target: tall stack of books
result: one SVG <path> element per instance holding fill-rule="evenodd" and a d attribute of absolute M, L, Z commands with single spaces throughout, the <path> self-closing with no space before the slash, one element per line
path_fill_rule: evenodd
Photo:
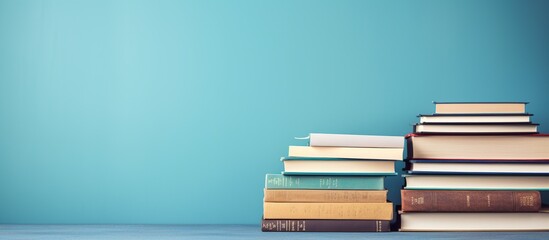
<path fill-rule="evenodd" d="M 390 231 L 390 222 L 393 218 L 393 204 L 387 201 L 387 191 L 384 186 L 384 177 L 388 175 L 396 175 L 394 161 L 403 159 L 404 137 L 353 135 L 331 134 L 309 134 L 309 146 L 290 146 L 288 157 L 281 158 L 285 168 L 283 174 L 266 174 L 264 197 L 264 210 L 262 224 L 262 231 L 366 232 Z"/>
<path fill-rule="evenodd" d="M 549 212 L 541 208 L 540 191 L 549 190 L 549 135 L 537 134 L 537 124 L 530 123 L 531 114 L 526 113 L 526 102 L 485 102 L 483 103 L 435 103 L 436 113 L 432 115 L 420 115 L 420 122 L 414 127 L 414 133 L 406 136 L 408 147 L 406 186 L 402 192 L 401 231 L 524 231 L 549 230 Z"/>

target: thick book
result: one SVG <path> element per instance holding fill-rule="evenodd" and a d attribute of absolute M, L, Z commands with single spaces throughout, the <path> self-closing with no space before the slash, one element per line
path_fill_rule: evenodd
<path fill-rule="evenodd" d="M 545 160 L 549 159 L 549 135 L 545 134 L 513 135 L 437 135 L 407 134 L 408 148 L 408 159 L 459 159 L 496 160 L 500 161 L 509 160 Z"/>
<path fill-rule="evenodd" d="M 378 148 L 404 148 L 404 138 L 401 136 L 387 136 L 365 135 L 337 134 L 311 133 L 309 136 L 309 146 L 328 147 L 345 147 Z"/>
<path fill-rule="evenodd" d="M 530 123 L 532 114 L 436 114 L 432 115 L 419 115 L 419 122 L 422 123 Z"/>
<path fill-rule="evenodd" d="M 485 134 L 496 133 L 500 134 L 507 133 L 527 133 L 532 134 L 538 132 L 538 124 L 528 123 L 460 123 L 425 123 L 414 125 L 414 133 L 435 133 L 439 134 L 443 133 L 450 134 Z"/>
<path fill-rule="evenodd" d="M 290 146 L 288 156 L 293 157 L 314 157 L 337 158 L 362 159 L 387 160 L 403 160 L 403 148 L 366 148 L 332 147 L 319 147 L 297 146 Z"/>
<path fill-rule="evenodd" d="M 387 203 L 292 203 L 264 202 L 264 219 L 334 219 L 357 220 L 391 220 L 393 216 L 393 204 L 389 202 Z"/>
<path fill-rule="evenodd" d="M 262 226 L 261 230 L 264 232 L 390 232 L 390 221 L 384 220 L 332 220 L 310 219 L 307 220 L 303 219 L 262 219 Z"/>
<path fill-rule="evenodd" d="M 264 192 L 264 202 L 306 202 L 329 203 L 347 202 L 348 203 L 382 203 L 387 202 L 387 190 L 314 190 L 309 190 L 265 189 Z"/>
<path fill-rule="evenodd" d="M 318 175 L 329 174 L 333 175 L 342 174 L 348 174 L 352 173 L 358 175 L 395 175 L 395 165 L 393 161 L 381 160 L 383 161 L 370 160 L 336 159 L 318 159 L 302 158 L 304 159 L 296 158 L 284 158 L 282 159 L 284 166 L 284 174 L 314 174 Z"/>
<path fill-rule="evenodd" d="M 472 114 L 476 113 L 493 114 L 500 114 L 504 113 L 511 114 L 515 114 L 526 113 L 526 106 L 527 102 L 434 102 L 435 106 L 435 112 L 438 114 Z"/>
<path fill-rule="evenodd" d="M 403 175 L 406 183 L 405 189 L 426 190 L 535 190 L 544 191 L 549 190 L 549 176 L 504 176 L 482 175 Z"/>
<path fill-rule="evenodd" d="M 384 176 L 324 176 L 320 175 L 302 176 L 290 176 L 279 174 L 266 174 L 265 188 L 270 189 L 326 189 L 359 190 L 384 190 Z"/>
<path fill-rule="evenodd" d="M 401 214 L 401 226 L 400 231 L 549 231 L 549 213 L 545 212 L 511 213 L 470 213 L 416 212 L 405 212 Z"/>
<path fill-rule="evenodd" d="M 407 212 L 538 212 L 541 207 L 541 197 L 539 191 L 455 191 L 433 190 L 401 190 L 402 211 Z"/>
<path fill-rule="evenodd" d="M 534 162 L 500 162 L 492 160 L 492 162 L 446 162 L 431 160 L 410 160 L 406 168 L 415 174 L 419 174 L 423 173 L 428 174 L 440 173 L 453 174 L 453 173 L 460 174 L 468 173 L 475 174 L 523 174 L 540 175 L 549 174 L 549 162 L 542 161 Z"/>

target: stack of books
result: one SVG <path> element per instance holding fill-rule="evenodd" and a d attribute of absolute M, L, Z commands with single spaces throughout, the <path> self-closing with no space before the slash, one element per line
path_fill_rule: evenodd
<path fill-rule="evenodd" d="M 345 135 L 339 134 L 309 134 L 309 146 L 290 146 L 288 157 L 281 158 L 285 168 L 283 174 L 266 174 L 264 197 L 264 210 L 262 224 L 262 231 L 366 232 L 379 232 L 390 231 L 390 222 L 393 218 L 393 204 L 387 201 L 387 191 L 384 186 L 384 176 L 396 175 L 394 161 L 403 159 L 404 138 L 388 136 Z"/>
<path fill-rule="evenodd" d="M 549 135 L 537 134 L 537 124 L 530 123 L 531 114 L 526 113 L 526 102 L 486 102 L 484 103 L 435 103 L 436 111 L 435 115 L 420 115 L 420 123 L 415 126 L 414 133 L 406 136 L 408 152 L 405 180 L 406 185 L 402 191 L 401 231 L 526 231 L 549 230 L 549 212 L 541 208 L 540 191 L 549 190 Z"/>

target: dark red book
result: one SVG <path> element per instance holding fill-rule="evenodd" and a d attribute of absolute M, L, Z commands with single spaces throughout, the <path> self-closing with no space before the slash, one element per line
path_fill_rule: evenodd
<path fill-rule="evenodd" d="M 541 197 L 539 191 L 454 191 L 432 190 L 401 190 L 402 211 L 405 212 L 536 212 L 540 210 L 541 206 Z"/>
<path fill-rule="evenodd" d="M 314 220 L 274 219 L 262 219 L 262 226 L 261 230 L 264 232 L 390 232 L 390 221 L 382 220 Z"/>

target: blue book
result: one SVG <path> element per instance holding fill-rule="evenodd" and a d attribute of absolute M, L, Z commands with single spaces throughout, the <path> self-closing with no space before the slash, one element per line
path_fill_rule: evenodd
<path fill-rule="evenodd" d="M 343 189 L 366 190 L 384 190 L 384 176 L 294 176 L 278 174 L 266 174 L 265 188 L 270 189 Z"/>

